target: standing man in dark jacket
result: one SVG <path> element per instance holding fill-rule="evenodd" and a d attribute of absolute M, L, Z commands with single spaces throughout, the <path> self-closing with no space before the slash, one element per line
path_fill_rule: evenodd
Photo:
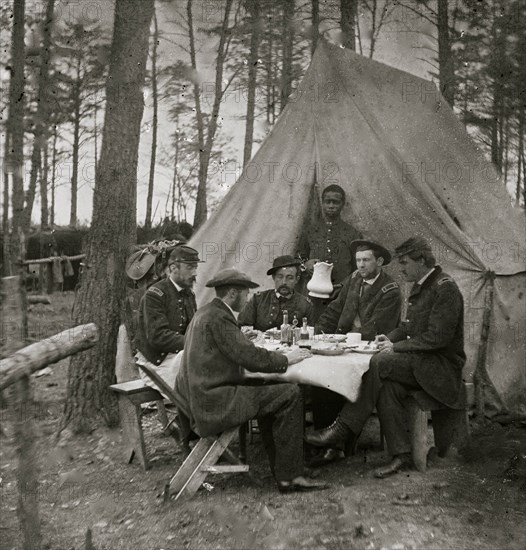
<path fill-rule="evenodd" d="M 176 404 L 188 418 L 193 431 L 202 437 L 218 434 L 228 429 L 236 427 L 253 418 L 257 418 L 265 448 L 268 454 L 271 468 L 281 492 L 305 491 L 323 488 L 327 486 L 303 478 L 303 403 L 300 389 L 295 384 L 247 385 L 243 369 L 255 372 L 281 373 L 286 371 L 288 366 L 308 357 L 309 353 L 303 350 L 294 350 L 283 354 L 256 347 L 241 331 L 234 314 L 242 309 L 246 302 L 250 288 L 259 286 L 242 273 L 233 268 L 220 271 L 205 285 L 216 289 L 216 299 L 198 310 L 187 330 L 182 364 L 176 380 L 175 391 L 177 398 Z"/>
<path fill-rule="evenodd" d="M 357 240 L 351 243 L 351 249 L 356 260 L 357 270 L 344 280 L 342 290 L 336 299 L 330 303 L 315 326 L 316 333 L 341 333 L 354 332 L 361 333 L 363 340 L 374 340 L 376 335 L 388 333 L 395 329 L 399 322 L 402 301 L 399 286 L 390 276 L 383 271 L 383 267 L 391 262 L 391 253 L 380 244 L 365 240 Z M 313 419 L 315 429 L 325 428 L 334 422 L 345 402 L 343 397 L 326 389 L 313 387 L 312 392 Z M 342 450 L 329 448 L 311 460 L 311 466 L 319 466 L 343 458 Z"/>
<path fill-rule="evenodd" d="M 313 307 L 311 300 L 294 290 L 300 278 L 299 272 L 301 261 L 287 254 L 274 259 L 272 268 L 267 271 L 267 275 L 272 276 L 275 288 L 261 292 L 257 292 L 247 303 L 239 315 L 238 322 L 242 325 L 248 325 L 259 331 L 265 331 L 271 328 L 279 328 L 283 322 L 283 311 L 287 310 L 291 324 L 295 315 L 301 327 L 302 318 L 307 317 L 308 321 L 312 322 Z"/>
<path fill-rule="evenodd" d="M 360 395 L 356 403 L 347 403 L 334 423 L 327 428 L 311 434 L 306 438 L 309 443 L 319 446 L 341 446 L 350 438 L 356 438 L 376 405 L 389 450 L 393 458 L 391 463 L 375 471 L 376 477 L 382 478 L 396 472 L 409 463 L 411 449 L 405 411 L 403 402 L 410 391 L 422 389 L 444 405 L 454 407 L 458 404 L 461 394 L 462 369 L 465 361 L 463 330 L 463 297 L 455 281 L 436 264 L 430 246 L 422 238 L 411 238 L 396 249 L 402 275 L 407 280 L 415 283 L 409 297 L 407 318 L 399 327 L 388 334 L 377 337 L 380 352 L 372 357 L 369 370 L 364 375 Z"/>
<path fill-rule="evenodd" d="M 351 243 L 355 240 L 361 238 L 361 234 L 352 226 L 341 219 L 341 213 L 346 201 L 345 191 L 339 185 L 333 184 L 323 189 L 322 194 L 321 205 L 323 218 L 307 229 L 300 239 L 297 252 L 305 262 L 306 271 L 302 281 L 300 291 L 306 293 L 305 288 L 312 275 L 315 263 L 321 261 L 333 264 L 331 279 L 335 290 L 332 295 L 335 297 L 345 278 L 356 269 L 355 259 L 351 249 Z M 314 323 L 320 317 L 331 298 L 327 299 L 314 298 Z"/>
<path fill-rule="evenodd" d="M 137 338 L 137 344 L 138 352 L 135 358 L 139 364 L 146 364 L 156 370 L 170 386 L 174 386 L 179 360 L 175 358 L 177 353 L 183 349 L 185 332 L 196 311 L 196 301 L 192 288 L 196 280 L 197 266 L 200 262 L 197 250 L 185 245 L 179 245 L 171 252 L 168 262 L 169 273 L 167 277 L 149 287 L 143 296 L 139 308 L 139 318 Z M 147 385 L 152 385 L 149 378 L 141 376 Z"/>

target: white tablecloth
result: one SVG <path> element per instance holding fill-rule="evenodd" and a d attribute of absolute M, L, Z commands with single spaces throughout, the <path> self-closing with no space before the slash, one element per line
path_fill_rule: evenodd
<path fill-rule="evenodd" d="M 368 371 L 371 355 L 350 352 L 342 355 L 332 356 L 315 355 L 300 362 L 288 367 L 287 372 L 283 374 L 246 372 L 246 378 L 272 380 L 305 384 L 328 388 L 351 401 L 356 401 L 364 372 Z"/>

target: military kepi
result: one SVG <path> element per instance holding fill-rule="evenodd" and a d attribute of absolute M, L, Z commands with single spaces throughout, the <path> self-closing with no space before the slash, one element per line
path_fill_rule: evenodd
<path fill-rule="evenodd" d="M 267 275 L 272 275 L 279 269 L 284 267 L 288 267 L 297 266 L 301 265 L 301 260 L 290 255 L 284 255 L 275 258 L 273 262 L 272 268 L 267 271 Z"/>
<path fill-rule="evenodd" d="M 204 285 L 207 287 L 236 286 L 248 288 L 255 288 L 259 287 L 259 284 L 251 280 L 248 275 L 234 268 L 228 268 L 220 271 L 210 280 Z"/>
<path fill-rule="evenodd" d="M 362 239 L 352 241 L 350 247 L 352 257 L 356 257 L 355 256 L 358 246 L 367 246 L 372 250 L 377 252 L 384 260 L 383 264 L 384 266 L 389 264 L 392 258 L 391 254 L 386 248 L 379 244 L 375 242 L 367 240 L 360 240 Z"/>
<path fill-rule="evenodd" d="M 395 250 L 395 259 L 408 254 L 415 252 L 432 252 L 431 248 L 429 244 L 425 239 L 418 237 L 412 237 L 404 242 L 399 246 Z"/>
<path fill-rule="evenodd" d="M 186 263 L 203 263 L 203 261 L 199 259 L 198 251 L 186 245 L 178 245 L 171 251 L 169 259 L 169 263 L 179 262 Z"/>

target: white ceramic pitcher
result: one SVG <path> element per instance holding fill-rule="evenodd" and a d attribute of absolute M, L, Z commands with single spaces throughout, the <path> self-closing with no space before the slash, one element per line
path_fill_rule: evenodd
<path fill-rule="evenodd" d="M 333 263 L 317 262 L 314 266 L 313 276 L 306 286 L 309 291 L 309 296 L 320 298 L 329 298 L 329 297 L 333 290 L 333 286 L 331 280 L 331 274 L 333 267 Z"/>

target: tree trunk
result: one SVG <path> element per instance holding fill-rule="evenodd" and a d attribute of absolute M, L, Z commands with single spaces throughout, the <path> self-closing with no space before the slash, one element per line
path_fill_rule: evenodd
<path fill-rule="evenodd" d="M 319 25 L 320 21 L 319 8 L 319 0 L 312 0 L 311 4 L 312 14 L 312 35 L 311 52 L 311 56 L 313 55 L 316 49 L 318 41 L 319 35 Z"/>
<path fill-rule="evenodd" d="M 151 154 L 149 178 L 146 208 L 145 229 L 150 229 L 152 225 L 152 208 L 154 184 L 156 158 L 158 125 L 158 101 L 157 78 L 157 52 L 159 37 L 158 24 L 156 15 L 154 11 L 153 22 L 154 20 L 153 48 L 152 51 L 152 89 L 153 111 L 152 137 Z"/>
<path fill-rule="evenodd" d="M 206 141 L 204 141 L 204 127 L 202 134 L 204 144 L 204 148 L 200 147 L 199 154 L 200 159 L 199 168 L 198 185 L 193 226 L 195 231 L 206 221 L 208 213 L 207 204 L 207 181 L 208 171 L 212 148 L 218 124 L 219 111 L 222 97 L 223 75 L 225 56 L 225 46 L 227 37 L 229 18 L 233 0 L 226 0 L 224 15 L 220 34 L 216 64 L 215 80 L 214 101 L 207 128 Z M 195 46 L 193 36 L 193 25 L 188 24 L 191 29 L 191 48 L 192 66 L 196 71 Z M 192 1 L 189 0 L 188 4 L 189 8 L 189 24 L 191 20 L 191 9 Z M 204 125 L 202 114 L 198 119 L 198 125 Z M 197 93 L 199 93 L 199 87 L 197 87 Z M 194 96 L 195 92 L 196 87 L 194 87 Z M 199 118 L 202 120 L 199 124 Z"/>
<path fill-rule="evenodd" d="M 95 173 L 95 180 L 96 178 L 96 174 L 98 159 L 98 106 L 96 102 L 94 104 L 94 112 L 93 116 L 94 120 L 93 130 L 94 140 L 94 153 Z"/>
<path fill-rule="evenodd" d="M 135 242 L 136 228 L 137 168 L 141 121 L 144 107 L 143 90 L 148 49 L 149 29 L 154 7 L 154 0 L 116 0 L 114 26 L 106 95 L 106 108 L 100 160 L 94 192 L 93 215 L 81 285 L 76 298 L 74 308 L 75 325 L 93 321 L 97 326 L 100 334 L 99 344 L 86 353 L 72 358 L 68 373 L 67 395 L 62 428 L 66 427 L 75 433 L 89 432 L 103 421 L 112 427 L 118 423 L 117 401 L 108 386 L 115 381 L 114 367 L 118 330 L 125 303 L 125 260 L 130 245 Z"/>
<path fill-rule="evenodd" d="M 354 51 L 356 50 L 356 31 L 357 7 L 357 0 L 340 0 L 341 22 L 340 21 L 343 38 L 343 46 Z"/>
<path fill-rule="evenodd" d="M 448 0 L 438 0 L 437 26 L 438 32 L 439 82 L 441 93 L 452 108 L 454 106 L 455 94 L 455 79 L 453 59 L 450 36 L 448 6 Z"/>
<path fill-rule="evenodd" d="M 29 230 L 36 189 L 38 173 L 41 165 L 42 151 L 48 129 L 47 125 L 49 120 L 49 92 L 48 88 L 49 78 L 49 67 L 51 59 L 51 38 L 55 0 L 48 0 L 46 7 L 46 12 L 42 43 L 40 51 L 40 62 L 38 82 L 36 121 L 34 132 L 33 146 L 31 160 L 31 167 L 29 187 L 26 194 L 26 202 L 24 213 L 23 227 L 26 232 Z"/>
<path fill-rule="evenodd" d="M 176 133 L 175 138 L 175 144 L 174 165 L 174 169 L 172 187 L 171 215 L 171 219 L 173 222 L 175 215 L 175 197 L 177 185 L 178 177 L 178 167 L 179 145 L 179 135 L 180 134 Z M 179 223 L 180 219 L 177 220 Z"/>
<path fill-rule="evenodd" d="M 11 170 L 9 157 L 10 153 L 10 140 L 8 124 L 7 125 L 5 135 L 4 149 L 3 176 L 3 201 L 2 224 L 2 233 L 3 243 L 2 256 L 3 260 L 2 265 L 2 276 L 6 276 L 10 275 L 9 248 L 9 216 L 10 194 L 10 188 L 9 183 Z"/>
<path fill-rule="evenodd" d="M 525 173 L 525 168 L 523 164 L 524 149 L 525 115 L 525 111 L 524 102 L 522 102 L 519 110 L 518 133 L 517 167 L 517 181 L 515 202 L 516 206 L 520 206 L 521 192 L 521 188 L 526 186 L 526 182 L 522 181 L 521 184 L 521 174 Z M 525 202 L 525 208 L 526 206 L 526 200 Z"/>
<path fill-rule="evenodd" d="M 40 195 L 41 197 L 41 229 L 47 229 L 49 222 L 48 197 L 48 188 L 49 166 L 49 159 L 48 144 L 46 140 L 44 151 L 43 165 L 43 169 L 41 175 Z"/>
<path fill-rule="evenodd" d="M 274 75 L 274 65 L 273 50 L 274 46 L 272 17 L 269 15 L 267 32 L 268 36 L 268 53 L 266 67 L 266 92 L 267 104 L 266 108 L 267 120 L 267 125 L 273 125 L 275 121 L 275 98 Z M 269 6 L 269 14 L 273 15 L 273 10 Z"/>
<path fill-rule="evenodd" d="M 201 223 L 207 218 L 207 203 L 206 182 L 203 178 L 204 169 L 203 168 L 203 159 L 202 157 L 205 146 L 204 127 L 204 120 L 201 107 L 200 96 L 201 90 L 197 82 L 193 85 L 193 90 L 196 112 L 196 119 L 198 135 L 199 157 L 198 188 L 194 218 L 194 226 L 197 230 L 197 222 Z M 193 22 L 193 0 L 188 0 L 187 5 L 187 12 L 189 32 L 190 57 L 193 70 L 197 72 L 197 67 L 195 41 L 195 36 Z"/>
<path fill-rule="evenodd" d="M 256 90 L 259 47 L 261 36 L 261 26 L 262 22 L 259 2 L 255 2 L 250 5 L 252 28 L 248 73 L 248 87 L 247 106 L 246 125 L 244 149 L 243 166 L 247 164 L 251 158 L 253 141 L 255 108 L 255 98 Z"/>
<path fill-rule="evenodd" d="M 53 130 L 52 160 L 51 192 L 51 198 L 50 221 L 50 225 L 52 229 L 55 224 L 55 191 L 56 177 L 57 155 L 57 145 L 58 129 L 58 125 L 55 124 Z"/>
<path fill-rule="evenodd" d="M 78 175 L 79 161 L 80 139 L 81 109 L 82 70 L 82 52 L 77 56 L 76 77 L 73 87 L 74 124 L 73 140 L 72 161 L 71 195 L 70 208 L 70 218 L 69 225 L 76 228 L 77 222 L 77 211 Z"/>
<path fill-rule="evenodd" d="M 282 41 L 283 55 L 281 79 L 280 112 L 283 110 L 287 103 L 292 90 L 292 84 L 293 76 L 292 72 L 293 56 L 294 32 L 294 20 L 295 0 L 284 0 L 283 7 L 283 28 Z"/>
<path fill-rule="evenodd" d="M 20 254 L 20 242 L 18 237 L 23 226 L 24 192 L 23 182 L 24 158 L 23 144 L 24 132 L 24 107 L 25 103 L 24 92 L 24 86 L 25 80 L 24 76 L 25 58 L 24 33 L 25 17 L 25 0 L 14 1 L 13 14 L 13 21 L 11 51 L 11 74 L 9 96 L 9 106 L 8 133 L 10 137 L 10 163 L 12 170 L 12 195 L 11 199 L 12 211 L 12 229 L 10 240 L 9 258 L 5 258 L 13 267 Z"/>

